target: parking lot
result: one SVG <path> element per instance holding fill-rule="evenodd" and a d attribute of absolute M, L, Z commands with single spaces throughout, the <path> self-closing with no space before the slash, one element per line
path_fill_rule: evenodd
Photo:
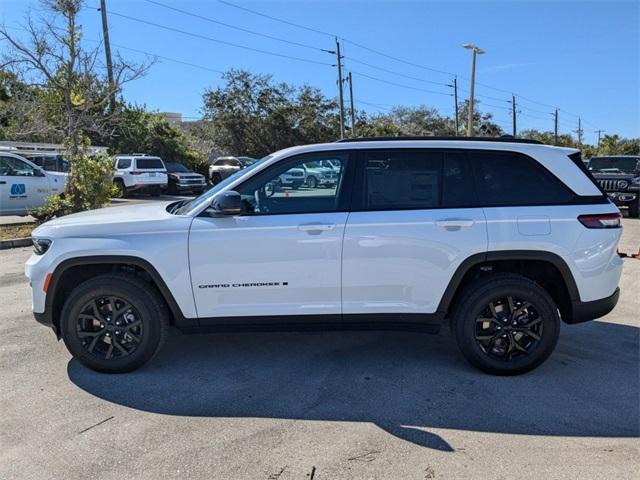
<path fill-rule="evenodd" d="M 397 332 L 271 333 L 231 333 L 191 336 L 173 332 L 159 356 L 147 367 L 126 375 L 100 375 L 78 364 L 49 330 L 37 324 L 30 313 L 30 290 L 22 269 L 31 249 L 0 250 L 0 293 L 4 306 L 0 315 L 0 479 L 172 478 L 335 479 L 532 478 L 637 478 L 640 465 L 640 364 L 639 360 L 640 260 L 625 259 L 620 303 L 612 313 L 597 321 L 571 326 L 563 325 L 559 345 L 550 359 L 535 371 L 519 377 L 492 377 L 476 371 L 461 358 L 446 331 L 437 336 Z M 640 242 L 640 220 L 626 219 L 621 251 L 636 253 Z M 142 197 L 118 202 L 148 201 Z"/>

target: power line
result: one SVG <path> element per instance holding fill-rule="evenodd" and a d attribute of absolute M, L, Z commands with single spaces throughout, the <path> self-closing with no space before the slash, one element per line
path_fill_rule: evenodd
<path fill-rule="evenodd" d="M 432 81 L 404 74 L 391 70 L 380 67 L 354 58 L 349 56 L 344 57 L 354 63 L 360 64 L 374 69 L 388 73 L 402 77 L 424 83 L 450 87 L 450 85 L 445 83 Z"/>
<path fill-rule="evenodd" d="M 200 39 L 235 47 L 259 53 L 308 63 L 326 66 L 333 66 L 330 63 L 313 60 L 305 58 L 287 55 L 238 44 L 191 32 L 144 20 L 119 13 L 110 10 L 110 15 L 115 15 L 122 18 L 174 32 Z"/>
<path fill-rule="evenodd" d="M 224 74 L 225 72 L 201 65 L 188 62 L 181 60 L 152 53 L 113 43 L 111 44 L 119 48 L 155 57 L 168 61 L 177 63 L 213 72 L 215 73 Z"/>
<path fill-rule="evenodd" d="M 373 80 L 395 86 L 408 89 L 429 93 L 446 96 L 452 96 L 452 93 L 447 93 L 430 90 L 398 83 L 372 76 L 359 72 L 351 70 L 353 74 L 354 74 Z"/>
<path fill-rule="evenodd" d="M 243 32 L 281 42 L 317 51 L 325 51 L 327 50 L 315 46 L 294 41 L 258 32 L 234 25 L 223 22 L 198 14 L 191 12 L 159 2 L 155 0 L 144 0 L 149 3 L 193 17 L 200 19 L 229 28 L 238 30 Z"/>
<path fill-rule="evenodd" d="M 337 36 L 331 33 L 319 30 L 299 24 L 275 17 L 241 6 L 235 4 L 224 0 L 217 0 L 218 2 L 253 14 L 276 21 L 285 24 L 299 28 L 316 33 L 332 37 Z"/>

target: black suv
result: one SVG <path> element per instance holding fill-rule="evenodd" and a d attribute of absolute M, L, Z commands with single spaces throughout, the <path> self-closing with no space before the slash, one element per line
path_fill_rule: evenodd
<path fill-rule="evenodd" d="M 640 176 L 640 156 L 601 156 L 599 157 L 593 157 L 589 160 L 588 167 L 602 188 L 616 205 L 621 206 L 627 206 L 629 210 L 629 217 L 639 218 Z"/>

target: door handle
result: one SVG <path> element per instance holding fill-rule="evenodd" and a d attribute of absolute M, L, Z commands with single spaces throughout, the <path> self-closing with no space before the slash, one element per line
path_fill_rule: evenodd
<path fill-rule="evenodd" d="M 0 184 L 4 185 L 5 183 L 6 185 L 6 181 L 0 181 Z"/>
<path fill-rule="evenodd" d="M 467 228 L 472 226 L 475 222 L 470 219 L 445 219 L 436 221 L 436 225 L 441 228 L 452 229 Z"/>
<path fill-rule="evenodd" d="M 336 225 L 335 224 L 315 223 L 308 223 L 306 224 L 302 224 L 297 227 L 299 231 L 302 231 L 310 233 L 319 233 L 323 231 L 330 231 L 334 229 Z"/>

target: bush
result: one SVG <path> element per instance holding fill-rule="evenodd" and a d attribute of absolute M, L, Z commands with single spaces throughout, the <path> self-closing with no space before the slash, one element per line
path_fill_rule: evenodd
<path fill-rule="evenodd" d="M 30 214 L 40 221 L 46 221 L 52 218 L 74 213 L 103 207 L 109 203 L 111 198 L 117 192 L 112 180 L 112 161 L 106 154 L 100 153 L 90 157 L 84 151 L 74 156 L 66 157 L 69 162 L 71 168 L 68 180 L 63 194 L 50 196 L 43 207 L 33 210 Z"/>

